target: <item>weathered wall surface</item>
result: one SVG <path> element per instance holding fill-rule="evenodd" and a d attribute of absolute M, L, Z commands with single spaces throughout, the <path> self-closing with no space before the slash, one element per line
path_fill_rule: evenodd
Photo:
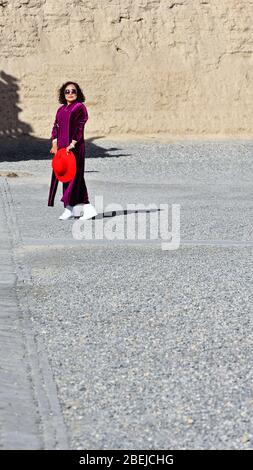
<path fill-rule="evenodd" d="M 57 89 L 66 80 L 76 80 L 83 89 L 90 118 L 86 127 L 86 135 L 161 133 L 184 135 L 228 134 L 237 135 L 250 134 L 253 130 L 252 108 L 253 94 L 252 80 L 253 72 L 253 1 L 247 0 L 52 0 L 0 0 L 0 12 L 1 100 L 4 111 L 1 115 L 0 131 L 3 135 L 18 131 L 44 137 L 49 137 L 53 119 L 57 106 Z"/>

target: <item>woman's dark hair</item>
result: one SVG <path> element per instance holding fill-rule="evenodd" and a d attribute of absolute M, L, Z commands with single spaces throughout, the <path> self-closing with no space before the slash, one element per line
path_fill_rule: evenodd
<path fill-rule="evenodd" d="M 59 98 L 58 96 L 59 103 L 63 104 L 67 104 L 67 101 L 65 97 L 64 91 L 66 87 L 70 84 L 73 84 L 76 88 L 77 92 L 77 96 L 76 101 L 80 102 L 84 102 L 85 101 L 85 97 L 80 87 L 76 82 L 72 81 L 68 81 L 61 86 L 59 90 Z"/>

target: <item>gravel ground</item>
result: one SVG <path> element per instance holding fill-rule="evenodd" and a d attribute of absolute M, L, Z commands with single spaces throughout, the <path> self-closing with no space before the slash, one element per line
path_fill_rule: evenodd
<path fill-rule="evenodd" d="M 159 244 L 149 244 L 145 239 L 139 246 L 113 243 L 102 246 L 89 243 L 78 244 L 72 237 L 71 229 L 73 221 L 59 221 L 58 216 L 62 211 L 59 186 L 54 209 L 47 207 L 51 160 L 1 162 L 0 171 L 17 171 L 19 178 L 8 178 L 14 202 L 14 207 L 23 242 L 16 252 L 30 270 L 31 276 L 24 289 L 29 288 L 29 305 L 34 329 L 46 347 L 69 437 L 70 449 L 253 449 L 252 415 L 253 405 L 252 382 L 252 191 L 252 141 L 156 143 L 124 143 L 99 140 L 94 158 L 87 152 L 85 177 L 92 204 L 96 195 L 103 195 L 104 205 L 120 203 L 125 208 L 128 203 L 181 204 L 181 247 L 173 251 L 163 251 Z M 127 219 L 128 215 L 119 215 L 113 220 Z M 28 172 L 31 176 L 22 176 L 22 172 Z M 231 241 L 240 242 L 234 247 Z"/>

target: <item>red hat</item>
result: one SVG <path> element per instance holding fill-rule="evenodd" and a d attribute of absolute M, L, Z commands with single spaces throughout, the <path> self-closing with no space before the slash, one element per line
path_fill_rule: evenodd
<path fill-rule="evenodd" d="M 74 153 L 70 151 L 67 154 L 66 148 L 60 148 L 54 156 L 52 160 L 52 167 L 54 171 L 56 177 L 59 181 L 63 182 L 67 182 L 69 181 L 75 176 L 76 172 L 76 161 Z"/>

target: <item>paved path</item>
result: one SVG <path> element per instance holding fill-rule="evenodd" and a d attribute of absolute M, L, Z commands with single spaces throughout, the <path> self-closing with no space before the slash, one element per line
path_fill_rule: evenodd
<path fill-rule="evenodd" d="M 67 441 L 65 428 L 59 407 L 56 390 L 45 351 L 36 337 L 31 325 L 29 308 L 26 295 L 19 298 L 17 288 L 20 283 L 29 282 L 29 273 L 27 267 L 19 262 L 15 256 L 14 250 L 23 244 L 16 220 L 12 197 L 7 179 L 0 178 L 1 191 L 0 204 L 0 239 L 1 243 L 0 254 L 1 261 L 0 266 L 0 355 L 1 359 L 0 374 L 0 423 L 1 427 L 0 436 L 0 449 L 54 449 L 67 448 Z"/>
<path fill-rule="evenodd" d="M 253 206 L 252 201 L 253 143 L 244 141 L 161 144 L 98 141 L 96 158 L 86 159 L 86 179 L 92 203 L 97 195 L 104 196 L 104 205 L 120 203 L 125 210 L 128 203 L 179 203 L 181 207 L 181 246 L 175 251 L 161 251 L 160 240 L 125 243 L 121 240 L 84 242 L 72 238 L 73 221 L 59 222 L 61 187 L 57 195 L 55 208 L 46 207 L 51 168 L 49 161 L 0 162 L 0 172 L 8 169 L 18 173 L 18 178 L 1 178 L 5 217 L 1 235 L 9 244 L 2 254 L 9 277 L 2 275 L 2 280 L 8 282 L 8 303 L 12 298 L 14 315 L 10 316 L 6 305 L 4 310 L 8 316 L 6 341 L 11 341 L 13 329 L 18 338 L 14 345 L 8 343 L 15 353 L 6 360 L 6 367 L 22 371 L 21 377 L 7 375 L 7 382 L 1 394 L 5 401 L 1 415 L 2 429 L 2 446 L 15 446 L 15 439 L 4 431 L 15 428 L 6 402 L 11 396 L 14 413 L 25 414 L 25 409 L 19 406 L 19 394 L 10 395 L 9 388 L 15 381 L 24 392 L 30 410 L 31 436 L 23 437 L 23 446 L 52 448 L 68 446 L 75 449 L 181 449 L 253 449 L 252 414 L 253 410 L 252 379 L 253 341 L 252 326 Z M 130 213 L 105 214 L 102 210 L 97 220 L 92 221 L 94 228 L 102 217 L 105 223 L 129 221 Z M 20 437 L 27 426 L 20 426 Z M 17 329 L 17 320 L 23 326 Z"/>

